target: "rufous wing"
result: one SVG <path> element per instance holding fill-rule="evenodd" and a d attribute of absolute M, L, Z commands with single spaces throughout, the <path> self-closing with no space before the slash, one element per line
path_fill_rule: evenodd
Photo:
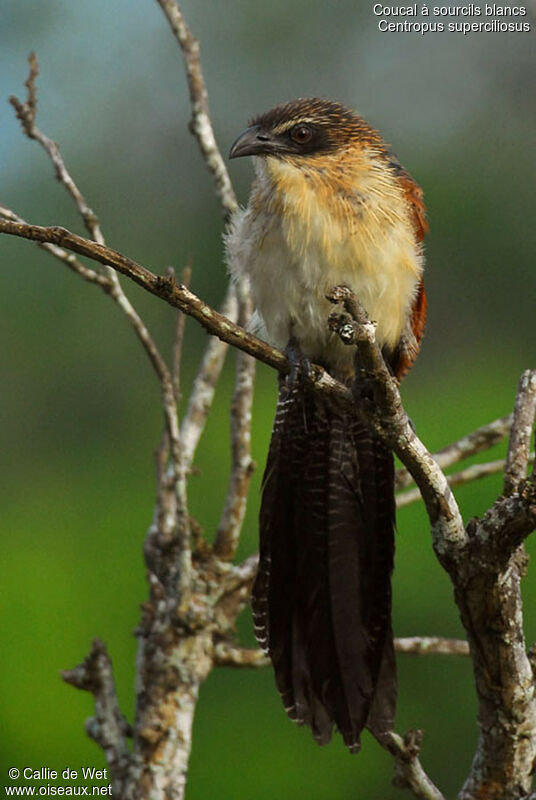
<path fill-rule="evenodd" d="M 419 282 L 408 320 L 408 324 L 390 361 L 394 373 L 399 380 L 409 371 L 418 354 L 425 328 L 427 307 L 427 301 L 423 278 Z M 412 177 L 394 158 L 391 164 L 408 205 L 416 239 L 420 243 L 429 229 L 422 190 Z"/>

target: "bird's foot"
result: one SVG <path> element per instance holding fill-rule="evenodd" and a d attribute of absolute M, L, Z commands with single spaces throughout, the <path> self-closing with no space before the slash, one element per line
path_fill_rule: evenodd
<path fill-rule="evenodd" d="M 328 318 L 328 325 L 329 329 L 337 334 L 342 342 L 344 344 L 348 346 L 355 345 L 356 341 L 356 323 L 348 312 L 336 310 L 331 312 Z"/>
<path fill-rule="evenodd" d="M 373 402 L 374 396 L 373 383 L 365 371 L 356 364 L 356 369 L 352 387 L 352 393 L 355 400 L 358 404 L 365 402 Z"/>
<path fill-rule="evenodd" d="M 289 362 L 290 366 L 289 372 L 283 377 L 283 384 L 289 392 L 298 389 L 303 389 L 310 384 L 313 378 L 313 373 L 311 361 L 302 351 L 297 341 L 292 337 L 285 348 L 284 352 Z"/>

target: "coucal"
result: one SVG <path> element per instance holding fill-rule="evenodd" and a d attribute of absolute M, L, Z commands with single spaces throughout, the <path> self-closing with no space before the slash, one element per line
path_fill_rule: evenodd
<path fill-rule="evenodd" d="M 310 725 L 318 743 L 328 743 L 335 725 L 352 753 L 360 748 L 360 734 L 365 725 L 377 735 L 392 729 L 396 702 L 396 673 L 391 622 L 391 579 L 394 551 L 394 465 L 391 451 L 349 412 L 334 407 L 307 388 L 306 381 L 282 381 L 263 484 L 260 518 L 260 562 L 251 596 L 257 641 L 269 654 L 286 711 L 297 723 Z M 246 276 L 269 339 L 281 348 L 291 343 L 290 354 L 322 365 L 334 377 L 354 387 L 360 373 L 353 348 L 345 347 L 326 324 L 331 307 L 325 295 L 337 284 L 351 288 L 376 324 L 376 339 L 393 374 L 400 379 L 416 360 L 426 316 L 422 242 L 427 226 L 421 190 L 381 137 L 363 118 L 339 103 L 313 98 L 281 104 L 253 119 L 231 148 L 230 157 L 254 156 L 256 174 L 247 208 L 236 213 L 225 241 L 231 274 Z M 368 390 L 361 377 L 358 397 Z"/>

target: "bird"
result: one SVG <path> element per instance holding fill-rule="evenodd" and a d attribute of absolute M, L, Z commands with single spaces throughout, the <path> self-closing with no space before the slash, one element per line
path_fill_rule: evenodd
<path fill-rule="evenodd" d="M 340 103 L 315 97 L 284 102 L 253 118 L 231 147 L 229 158 L 253 156 L 255 175 L 247 207 L 235 211 L 224 240 L 230 276 L 247 280 L 264 334 L 272 344 L 285 349 L 294 367 L 291 378 L 280 380 L 276 412 L 263 480 L 259 524 L 259 562 L 251 599 L 255 632 L 259 645 L 270 657 L 285 710 L 292 720 L 310 727 L 317 743 L 327 744 L 336 728 L 352 754 L 359 751 L 364 727 L 379 737 L 393 729 L 397 695 L 397 680 L 391 617 L 395 524 L 393 452 L 351 410 L 338 408 L 309 387 L 304 377 L 311 362 L 321 365 L 336 379 L 353 388 L 357 403 L 369 391 L 352 347 L 346 347 L 327 324 L 331 306 L 326 296 L 337 284 L 351 288 L 375 324 L 376 339 L 390 372 L 399 380 L 409 371 L 420 349 L 426 318 L 423 241 L 428 228 L 422 190 L 395 156 L 380 134 L 352 109 Z"/>

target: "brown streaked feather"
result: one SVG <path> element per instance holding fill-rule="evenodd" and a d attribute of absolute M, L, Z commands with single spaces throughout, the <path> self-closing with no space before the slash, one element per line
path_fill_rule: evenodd
<path fill-rule="evenodd" d="M 429 226 L 426 215 L 426 208 L 423 199 L 423 193 L 421 188 L 406 169 L 401 165 L 395 157 L 391 157 L 390 163 L 395 173 L 400 186 L 403 188 L 404 196 L 410 208 L 412 221 L 416 235 L 417 241 L 421 242 L 426 234 L 429 230 Z"/>
<path fill-rule="evenodd" d="M 425 331 L 427 309 L 427 298 L 423 279 L 421 279 L 413 306 L 411 316 L 411 327 L 417 343 L 418 348 L 419 347 Z"/>
<path fill-rule="evenodd" d="M 376 735 L 380 735 L 392 730 L 397 699 L 396 662 L 394 647 L 394 641 L 391 622 L 389 620 L 389 626 L 386 633 L 383 654 L 372 703 L 367 721 L 367 728 Z"/>
<path fill-rule="evenodd" d="M 261 648 L 268 654 L 273 662 L 277 685 L 286 711 L 293 720 L 297 719 L 292 678 L 291 646 L 296 566 L 296 544 L 293 525 L 295 481 L 293 477 L 301 460 L 306 441 L 296 391 L 285 394 L 282 390 L 279 395 L 267 462 L 263 479 L 263 497 L 260 514 L 259 566 L 252 591 L 252 606 L 255 634 Z"/>
<path fill-rule="evenodd" d="M 400 380 L 408 373 L 416 359 L 419 351 L 421 342 L 425 329 L 427 305 L 427 298 L 423 280 L 421 279 L 405 330 L 393 354 L 387 359 L 395 376 Z"/>
<path fill-rule="evenodd" d="M 327 743 L 336 724 L 351 752 L 357 752 L 362 728 L 392 726 L 396 693 L 396 674 L 393 660 L 384 656 L 389 650 L 391 594 L 390 582 L 394 548 L 393 459 L 389 451 L 350 415 L 330 408 L 315 394 L 281 390 L 263 485 L 260 525 L 261 538 L 259 571 L 253 589 L 252 600 L 256 635 L 272 659 L 277 685 L 289 716 L 300 724 L 309 724 L 318 743 Z M 374 699 L 378 681 L 382 681 L 381 700 Z"/>
<path fill-rule="evenodd" d="M 334 635 L 341 679 L 349 712 L 350 727 L 346 730 L 337 722 L 346 744 L 354 751 L 359 747 L 359 734 L 365 724 L 371 725 L 369 712 L 376 689 L 391 618 L 391 575 L 393 566 L 394 544 L 393 458 L 389 450 L 360 423 L 338 414 L 332 417 L 332 449 L 329 474 L 330 499 L 329 510 L 331 515 L 329 529 L 330 567 L 330 596 Z M 396 697 L 396 669 L 392 661 L 390 675 L 384 678 L 391 688 L 385 695 L 389 700 Z M 395 703 L 384 703 L 384 715 L 393 725 Z"/>
<path fill-rule="evenodd" d="M 393 356 L 390 360 L 391 366 L 395 375 L 399 379 L 403 378 L 411 368 L 418 354 L 425 328 L 427 307 L 427 299 L 423 280 L 421 277 L 411 310 L 406 331 L 403 334 Z M 429 230 L 422 190 L 406 169 L 393 156 L 389 162 L 404 193 L 405 199 L 408 205 L 417 242 L 422 242 Z"/>
<path fill-rule="evenodd" d="M 423 199 L 423 194 L 422 190 L 414 180 L 407 173 L 407 177 L 399 178 L 399 181 L 404 190 L 406 200 L 410 206 L 412 214 L 412 220 L 416 233 L 417 240 L 422 241 L 425 235 L 429 230 L 429 226 L 426 215 L 426 210 Z"/>

